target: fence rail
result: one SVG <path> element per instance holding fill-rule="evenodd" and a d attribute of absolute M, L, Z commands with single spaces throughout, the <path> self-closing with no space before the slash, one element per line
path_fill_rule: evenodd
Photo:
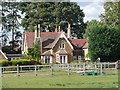
<path fill-rule="evenodd" d="M 36 76 L 37 74 L 37 72 L 42 71 L 48 70 L 50 73 L 48 73 L 53 75 L 54 71 L 62 70 L 67 72 L 69 76 L 70 74 L 70 73 L 74 72 L 79 73 L 81 72 L 85 74 L 85 72 L 91 72 L 95 71 L 94 72 L 102 74 L 104 70 L 111 69 L 116 71 L 113 73 L 117 73 L 117 71 L 118 63 L 114 62 L 115 63 L 109 63 L 106 62 L 102 63 L 85 63 L 69 64 L 58 64 L 42 65 L 33 65 L 19 66 L 20 65 L 14 66 L 0 67 L 1 71 L 2 74 L 9 73 L 16 73 L 18 77 L 22 72 L 29 72 L 31 71 L 35 73 Z"/>

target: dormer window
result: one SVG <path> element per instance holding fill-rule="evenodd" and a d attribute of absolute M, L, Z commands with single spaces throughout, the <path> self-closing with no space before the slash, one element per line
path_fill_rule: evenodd
<path fill-rule="evenodd" d="M 60 44 L 60 49 L 65 49 L 65 44 L 63 43 Z"/>

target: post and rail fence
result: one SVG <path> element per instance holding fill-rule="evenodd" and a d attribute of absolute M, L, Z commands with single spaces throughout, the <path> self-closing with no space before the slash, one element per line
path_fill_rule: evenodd
<path fill-rule="evenodd" d="M 58 64 L 42 65 L 30 65 L 22 66 L 16 65 L 18 66 L 12 66 L 0 67 L 1 71 L 0 69 L 1 72 L 0 72 L 2 75 L 0 76 L 4 76 L 4 74 L 9 73 L 16 73 L 17 76 L 19 76 L 23 73 L 30 72 L 34 72 L 34 73 L 36 77 L 39 73 L 37 72 L 44 71 L 49 71 L 50 76 L 51 75 L 54 75 L 55 70 L 56 71 L 61 71 L 59 70 L 67 72 L 67 75 L 70 75 L 72 73 L 83 73 L 85 76 L 85 72 L 94 72 L 98 73 L 102 75 L 104 73 L 102 72 L 107 72 L 108 70 L 112 71 L 111 70 L 115 73 L 113 74 L 117 74 L 118 63 L 116 62 L 112 63 L 108 62 L 104 62 L 102 63 L 84 63 L 68 64 Z"/>

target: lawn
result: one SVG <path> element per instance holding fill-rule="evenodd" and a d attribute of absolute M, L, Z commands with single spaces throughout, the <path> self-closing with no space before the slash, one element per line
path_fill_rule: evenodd
<path fill-rule="evenodd" d="M 118 86 L 118 75 L 105 75 L 89 76 L 81 76 L 78 74 L 73 74 L 69 76 L 67 74 L 65 75 L 52 75 L 54 76 L 49 75 L 43 76 L 45 75 L 36 76 L 30 75 L 32 76 L 25 76 L 15 77 L 17 76 L 3 77 L 2 80 L 2 87 L 5 88 L 117 88 Z"/>

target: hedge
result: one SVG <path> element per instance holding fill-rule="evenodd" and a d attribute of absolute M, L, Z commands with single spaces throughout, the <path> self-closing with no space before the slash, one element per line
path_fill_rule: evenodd
<path fill-rule="evenodd" d="M 6 60 L 2 60 L 0 61 L 3 67 L 4 66 L 16 66 L 17 64 L 20 65 L 31 65 L 42 64 L 34 60 L 21 59 L 19 60 L 12 60 L 10 61 Z"/>

